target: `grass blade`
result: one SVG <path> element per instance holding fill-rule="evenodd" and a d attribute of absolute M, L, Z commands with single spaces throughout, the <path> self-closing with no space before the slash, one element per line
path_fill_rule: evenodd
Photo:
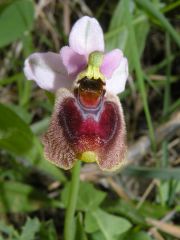
<path fill-rule="evenodd" d="M 180 48 L 180 38 L 177 32 L 176 31 L 169 22 L 163 14 L 155 7 L 151 1 L 147 0 L 135 0 L 137 4 L 142 7 L 142 8 L 153 16 L 158 20 L 159 20 L 162 25 L 164 28 L 171 36 Z"/>
<path fill-rule="evenodd" d="M 129 166 L 121 173 L 128 175 L 129 175 L 146 178 L 154 178 L 167 180 L 172 179 L 180 180 L 180 168 L 155 168 L 143 167 L 133 166 Z"/>
<path fill-rule="evenodd" d="M 137 45 L 137 42 L 135 36 L 134 27 L 132 23 L 132 19 L 128 4 L 129 4 L 129 1 L 126 1 L 127 17 L 127 24 L 129 29 L 130 45 L 129 47 L 131 47 L 132 56 L 135 69 L 135 72 L 137 77 L 139 88 L 143 103 L 144 109 L 145 114 L 150 136 L 152 147 L 155 151 L 156 146 L 155 142 L 155 138 L 153 126 L 150 113 L 147 99 L 147 95 L 144 82 L 143 74 L 140 63 Z"/>

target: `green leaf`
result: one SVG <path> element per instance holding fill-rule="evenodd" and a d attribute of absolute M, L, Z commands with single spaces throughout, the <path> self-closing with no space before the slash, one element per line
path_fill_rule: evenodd
<path fill-rule="evenodd" d="M 106 240 L 103 234 L 99 231 L 96 232 L 92 234 L 91 235 L 92 240 Z"/>
<path fill-rule="evenodd" d="M 83 218 L 82 213 L 78 213 L 76 220 L 76 229 L 75 240 L 87 240 L 87 238 L 86 234 L 84 230 L 83 222 Z"/>
<path fill-rule="evenodd" d="M 17 113 L 17 114 L 25 123 L 29 124 L 31 122 L 32 118 L 32 117 L 29 112 L 26 111 L 25 108 L 24 108 L 21 106 L 19 105 L 9 104 L 7 105 L 13 112 Z"/>
<path fill-rule="evenodd" d="M 152 240 L 152 239 L 147 233 L 143 231 L 139 232 L 135 232 L 133 231 L 128 234 L 127 235 L 124 239 L 125 240 L 130 240 L 128 239 L 133 240 Z"/>
<path fill-rule="evenodd" d="M 24 212 L 33 211 L 38 209 L 42 207 L 48 206 L 49 201 L 44 194 L 41 193 L 32 187 L 28 185 L 13 181 L 0 181 L 0 211 L 1 213 L 10 212 L 15 212 L 13 213 L 20 212 Z"/>
<path fill-rule="evenodd" d="M 119 217 L 109 214 L 104 211 L 100 209 L 96 209 L 95 211 L 87 212 L 86 215 L 87 215 L 85 221 L 85 230 L 89 233 L 91 233 L 100 230 L 106 240 L 115 240 L 117 236 L 118 236 L 126 232 L 130 229 L 131 225 L 129 221 L 124 218 Z"/>
<path fill-rule="evenodd" d="M 127 25 L 127 19 L 128 15 L 127 12 L 126 3 L 125 5 L 126 0 L 120 0 L 111 19 L 110 26 L 108 31 L 105 37 L 107 50 L 111 50 L 115 48 L 119 48 L 123 50 L 125 54 L 125 55 L 128 59 L 130 67 L 132 68 L 132 55 L 131 48 L 129 48 L 130 44 L 129 33 L 129 29 Z M 149 25 L 148 20 L 145 14 L 141 11 L 136 8 L 132 1 L 131 8 L 131 12 L 133 16 L 133 24 L 135 27 L 135 33 L 136 39 L 138 43 L 139 57 L 143 52 L 147 35 L 149 31 Z"/>
<path fill-rule="evenodd" d="M 23 227 L 22 233 L 19 239 L 20 240 L 34 240 L 35 238 L 35 234 L 39 231 L 40 227 L 40 223 L 38 219 L 36 218 L 32 219 L 28 218 L 24 226 Z"/>
<path fill-rule="evenodd" d="M 96 190 L 92 184 L 84 182 L 81 182 L 80 185 L 78 197 L 76 209 L 84 211 L 88 211 L 96 209 L 101 203 L 104 199 L 106 195 L 105 193 L 99 190 Z M 64 189 L 62 193 L 62 200 L 65 206 L 66 207 L 67 207 L 68 201 L 67 201 L 69 194 L 69 182 Z"/>
<path fill-rule="evenodd" d="M 89 239 L 94 240 L 106 240 L 106 239 L 102 233 L 103 232 L 98 231 L 96 232 L 91 234 L 91 238 Z M 126 235 L 126 232 L 125 234 L 121 234 L 121 235 L 114 238 L 113 240 L 124 240 L 124 235 Z M 127 240 L 132 240 L 130 239 L 129 239 Z"/>
<path fill-rule="evenodd" d="M 164 182 L 162 181 L 160 186 L 158 190 L 159 191 L 159 195 L 157 197 L 157 201 L 163 203 L 162 205 L 165 205 L 168 201 L 169 197 L 170 199 L 170 193 L 169 195 L 170 191 L 170 183 L 168 182 Z"/>
<path fill-rule="evenodd" d="M 39 170 L 51 175 L 51 177 L 61 182 L 65 182 L 66 181 L 66 177 L 62 169 L 59 168 L 46 159 L 45 160 L 43 149 L 43 147 L 41 143 L 37 137 L 34 137 L 33 146 L 32 148 L 25 157 L 28 162 L 32 165 L 39 169 Z"/>
<path fill-rule="evenodd" d="M 32 26 L 34 17 L 34 9 L 33 2 L 30 0 L 15 0 L 17 1 L 13 1 L 6 5 L 2 4 L 0 6 L 0 30 L 1 34 L 0 41 L 0 47 L 4 47 L 5 45 L 9 44 L 14 41 L 21 37 L 25 32 L 30 30 Z"/>
<path fill-rule="evenodd" d="M 88 211 L 85 215 L 85 231 L 88 233 L 92 233 L 97 231 L 98 229 L 98 225 L 96 221 L 94 221 L 94 219 L 93 215 L 89 212 Z"/>
<path fill-rule="evenodd" d="M 163 216 L 164 216 L 168 213 L 169 209 L 166 207 L 159 204 L 152 203 L 145 201 L 147 202 L 144 202 L 142 206 L 138 209 L 139 213 L 145 217 L 155 218 L 158 219 L 163 218 Z"/>
<path fill-rule="evenodd" d="M 20 79 L 21 80 L 23 80 L 24 74 L 22 73 L 17 73 L 11 76 L 7 76 L 9 77 L 6 76 L 4 79 L 0 79 L 0 86 L 6 85 L 16 82 Z"/>
<path fill-rule="evenodd" d="M 128 37 L 128 30 L 126 27 L 126 9 L 124 3 L 125 0 L 121 0 L 123 1 L 119 1 L 118 5 L 116 6 L 115 11 L 112 16 L 109 29 L 105 36 L 107 50 L 111 50 L 116 47 L 117 48 L 121 48 L 119 49 L 125 50 L 126 44 Z"/>
<path fill-rule="evenodd" d="M 143 225 L 145 224 L 145 220 L 144 218 L 132 204 L 124 201 L 123 200 L 119 200 L 116 202 L 112 202 L 114 203 L 107 206 L 110 206 L 105 209 L 109 210 L 107 211 L 113 214 L 118 214 L 122 216 L 127 218 L 128 219 L 132 222 L 136 224 L 140 224 Z"/>
<path fill-rule="evenodd" d="M 14 240 L 19 238 L 19 234 L 17 230 L 15 230 L 15 228 L 13 226 L 9 225 L 8 226 L 5 222 L 1 221 L 0 222 L 0 235 L 2 232 L 3 236 L 4 234 L 7 235 L 11 240 L 13 236 L 14 237 L 18 237 L 13 239 Z"/>
<path fill-rule="evenodd" d="M 50 117 L 46 117 L 41 120 L 32 124 L 31 127 L 32 131 L 37 135 L 39 135 L 43 133 L 47 130 L 50 120 Z"/>
<path fill-rule="evenodd" d="M 42 222 L 41 225 L 39 235 L 39 239 L 52 240 L 56 240 L 58 239 L 56 231 L 54 224 L 52 220 L 51 220 L 47 222 Z"/>
<path fill-rule="evenodd" d="M 27 124 L 13 111 L 8 107 L 7 106 L 0 103 L 0 147 L 18 155 L 25 155 L 32 148 L 34 140 L 34 136 L 31 130 Z"/>
<path fill-rule="evenodd" d="M 177 212 L 180 212 L 180 205 L 177 205 L 175 208 Z"/>
<path fill-rule="evenodd" d="M 53 106 L 54 106 L 55 100 L 55 95 L 53 93 L 46 91 L 45 90 L 46 96 L 47 96 L 49 101 L 52 105 Z"/>

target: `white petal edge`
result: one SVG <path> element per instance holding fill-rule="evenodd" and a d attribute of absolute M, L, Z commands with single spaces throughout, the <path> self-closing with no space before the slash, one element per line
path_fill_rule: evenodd
<path fill-rule="evenodd" d="M 111 78 L 107 79 L 106 82 L 106 89 L 112 93 L 117 94 L 118 94 L 124 91 L 126 82 L 129 74 L 128 69 L 128 62 L 126 58 L 124 56 L 121 61 L 119 66 L 118 67 L 114 72 Z"/>
<path fill-rule="evenodd" d="M 87 17 L 89 16 L 84 16 L 77 21 L 72 28 L 69 38 L 69 44 L 72 49 L 79 54 L 87 56 L 92 52 L 97 51 L 104 51 L 104 38 L 102 29 L 98 22 L 95 18 Z"/>
<path fill-rule="evenodd" d="M 60 87 L 64 87 L 69 88 L 72 86 L 72 80 L 70 80 L 67 74 L 67 72 L 63 64 L 59 54 L 57 54 L 52 52 L 49 52 L 45 53 L 35 53 L 31 55 L 25 60 L 24 71 L 25 75 L 28 80 L 34 80 L 40 88 L 50 91 L 54 92 L 58 90 Z"/>

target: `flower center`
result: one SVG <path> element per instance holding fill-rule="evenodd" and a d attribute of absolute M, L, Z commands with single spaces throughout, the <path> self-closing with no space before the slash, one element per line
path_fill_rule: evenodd
<path fill-rule="evenodd" d="M 90 109 L 97 109 L 100 105 L 102 101 L 102 99 L 104 95 L 104 84 L 100 79 L 96 80 L 85 77 L 79 81 L 79 86 L 76 92 L 77 92 L 76 95 L 79 102 L 82 107 Z"/>
<path fill-rule="evenodd" d="M 105 83 L 104 81 L 105 77 L 104 76 L 100 71 L 100 66 L 102 65 L 103 57 L 103 53 L 101 52 L 96 52 L 98 51 L 91 53 L 89 56 L 88 64 L 87 68 L 78 75 L 77 80 L 78 87 L 75 90 L 75 94 L 78 100 L 78 101 L 83 108 L 93 109 L 97 109 L 100 105 L 102 101 L 105 91 L 104 87 Z"/>
<path fill-rule="evenodd" d="M 85 77 L 96 80 L 101 79 L 103 82 L 105 79 L 104 75 L 100 72 L 100 68 L 102 64 L 103 58 L 104 56 L 102 52 L 94 51 L 96 52 L 91 53 L 89 56 L 87 68 L 78 75 L 78 80 L 80 80 L 84 78 Z"/>

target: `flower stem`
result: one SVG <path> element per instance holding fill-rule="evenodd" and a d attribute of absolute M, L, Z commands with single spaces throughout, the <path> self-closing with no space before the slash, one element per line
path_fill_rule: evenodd
<path fill-rule="evenodd" d="M 79 179 L 81 163 L 80 161 L 77 161 L 73 169 L 72 170 L 72 177 L 70 185 L 68 200 L 68 205 L 66 211 L 65 217 L 64 234 L 64 240 L 73 240 L 74 236 L 74 223 L 73 225 L 74 220 L 74 216 L 76 205 L 78 193 L 79 187 Z"/>

